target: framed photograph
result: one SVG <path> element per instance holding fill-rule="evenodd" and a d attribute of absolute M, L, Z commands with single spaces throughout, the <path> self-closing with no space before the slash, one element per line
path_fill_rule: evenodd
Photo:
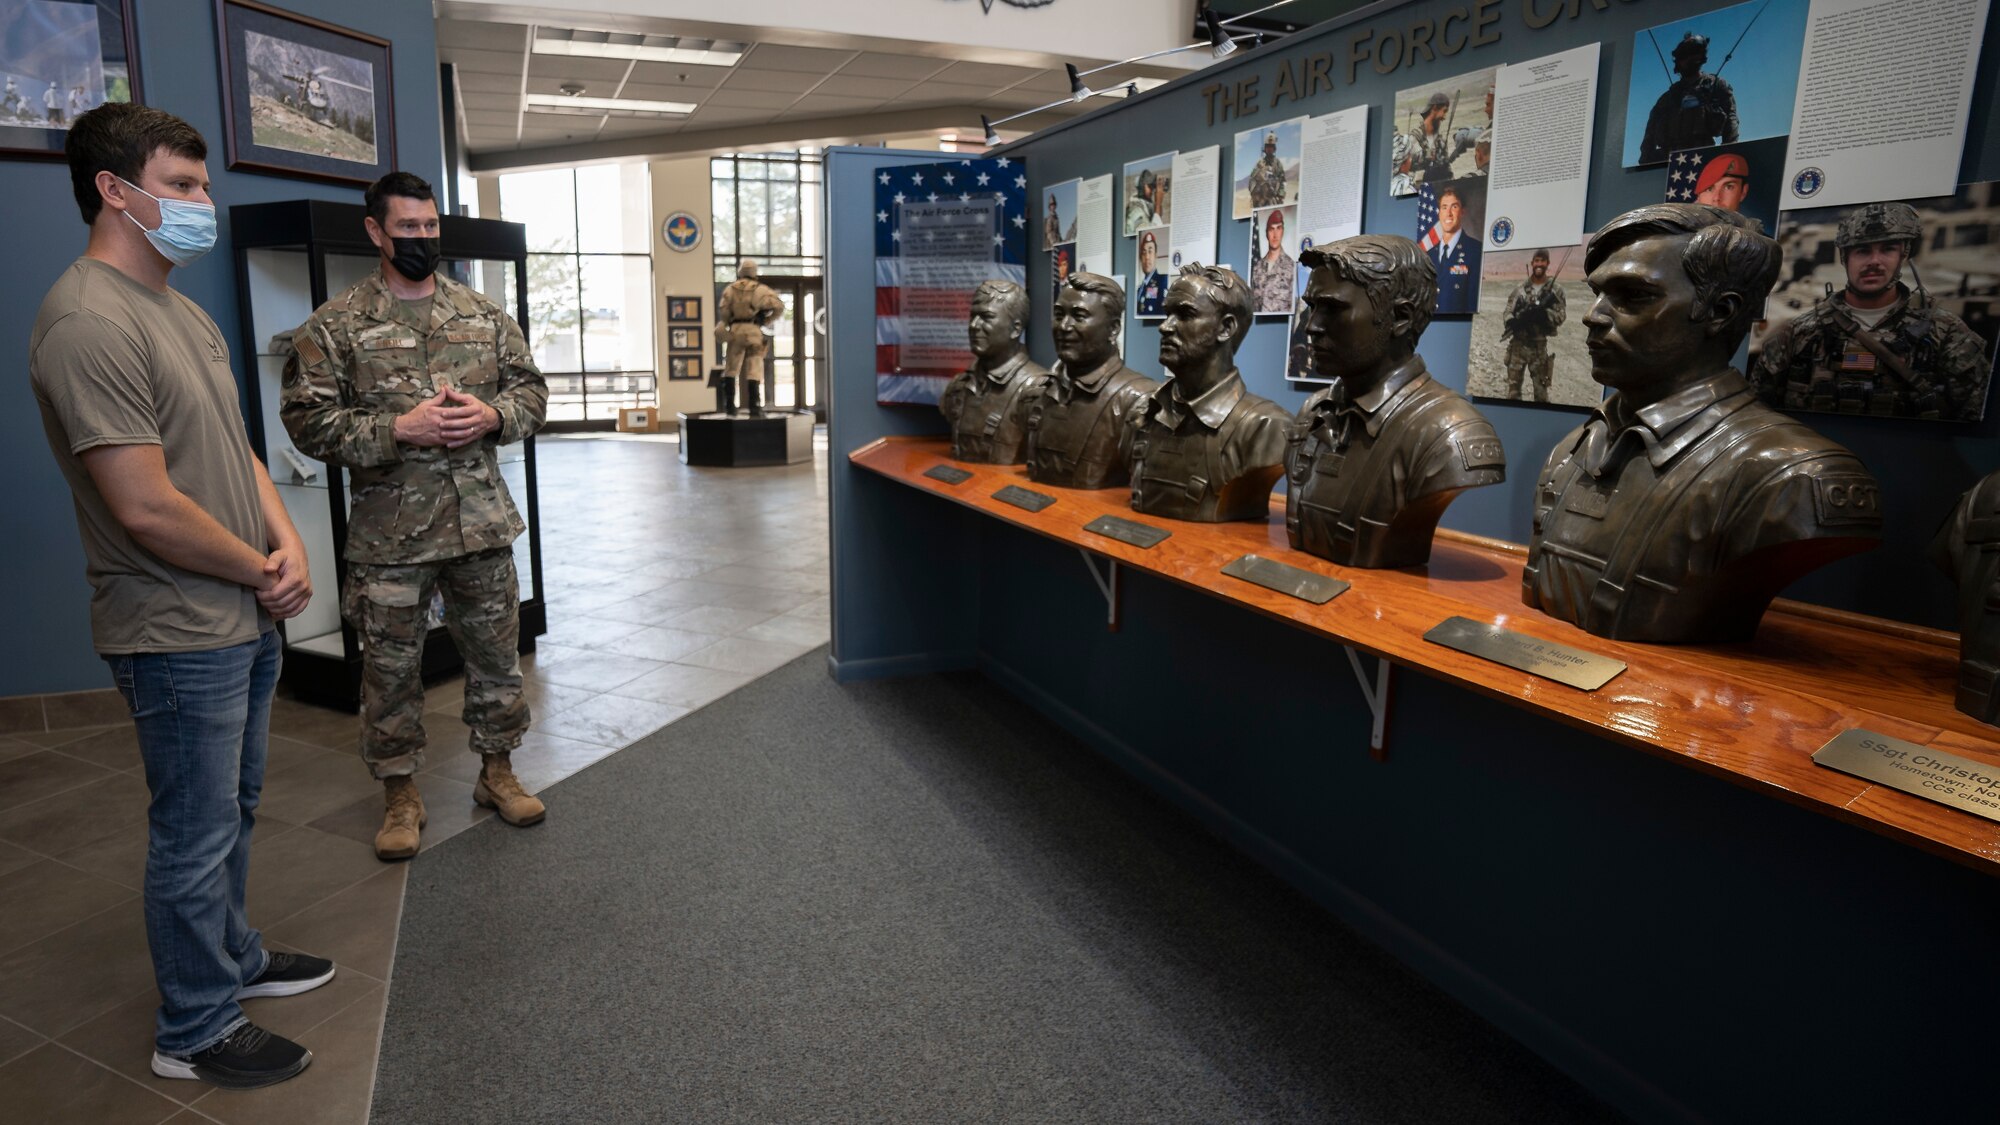
<path fill-rule="evenodd" d="M 700 350 L 702 346 L 702 329 L 697 325 L 692 326 L 670 326 L 669 331 L 669 348 L 673 350 Z"/>
<path fill-rule="evenodd" d="M 224 94 L 226 167 L 349 184 L 367 185 L 396 167 L 390 43 L 386 40 L 247 0 L 216 0 Z"/>
<path fill-rule="evenodd" d="M 668 377 L 669 381 L 697 381 L 703 378 L 702 365 L 703 357 L 698 355 L 669 355 Z"/>
<path fill-rule="evenodd" d="M 667 319 L 671 322 L 701 322 L 701 297 L 673 297 L 668 297 L 668 314 Z"/>
<path fill-rule="evenodd" d="M 1491 158 L 1492 107 L 1496 69 L 1491 67 L 1397 91 L 1389 137 L 1391 148 L 1389 167 L 1391 196 L 1414 196 L 1423 183 L 1439 184 L 1451 180 L 1484 175 Z"/>
<path fill-rule="evenodd" d="M 108 102 L 141 102 L 134 27 L 129 0 L 0 0 L 0 73 L 6 76 L 0 94 L 0 155 L 61 160 L 69 125 L 81 114 Z"/>

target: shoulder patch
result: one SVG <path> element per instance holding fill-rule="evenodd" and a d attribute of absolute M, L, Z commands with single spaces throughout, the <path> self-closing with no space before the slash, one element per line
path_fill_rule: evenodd
<path fill-rule="evenodd" d="M 1883 519 L 1878 484 L 1872 477 L 1864 473 L 1829 473 L 1813 477 L 1816 516 L 1822 526 L 1879 526 Z"/>
<path fill-rule="evenodd" d="M 1470 471 L 1485 468 L 1504 468 L 1507 462 L 1500 439 L 1491 435 L 1468 438 L 1455 442 L 1464 469 Z"/>
<path fill-rule="evenodd" d="M 309 326 L 302 326 L 293 334 L 293 345 L 301 364 L 305 366 L 316 366 L 325 361 L 325 355 L 313 335 Z"/>

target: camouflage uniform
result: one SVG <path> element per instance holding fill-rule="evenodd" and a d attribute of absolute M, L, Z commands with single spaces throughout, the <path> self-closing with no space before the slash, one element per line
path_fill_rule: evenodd
<path fill-rule="evenodd" d="M 1399 196 L 1414 194 L 1429 172 L 1442 172 L 1436 177 L 1440 181 L 1448 179 L 1451 156 L 1451 137 L 1442 129 L 1428 134 L 1420 126 L 1415 132 L 1395 134 L 1392 143 L 1391 169 L 1401 168 L 1408 159 L 1410 166 L 1409 172 L 1395 172 L 1392 177 L 1392 194 Z"/>
<path fill-rule="evenodd" d="M 1851 320 L 1840 292 L 1820 299 L 1807 312 L 1772 332 L 1763 343 L 1754 379 L 1763 400 L 1787 410 L 1808 410 L 1973 422 L 1981 416 L 1990 368 L 1986 344 L 1951 312 L 1929 306 L 1922 296 L 1898 282 L 1899 300 L 1871 330 Z M 1897 377 L 1889 363 L 1860 341 L 1863 331 L 1901 361 L 1912 381 Z"/>
<path fill-rule="evenodd" d="M 1739 138 L 1739 121 L 1732 86 L 1715 74 L 1701 73 L 1692 80 L 1678 79 L 1661 95 L 1650 113 L 1641 143 L 1640 161 L 1647 164 L 1664 162 L 1674 150 L 1736 143 Z"/>
<path fill-rule="evenodd" d="M 1253 308 L 1256 313 L 1280 313 L 1289 314 L 1294 311 L 1297 277 L 1296 259 L 1280 252 L 1274 261 L 1267 255 L 1256 259 L 1252 264 L 1250 286 L 1252 292 Z"/>
<path fill-rule="evenodd" d="M 1525 281 L 1511 294 L 1503 321 L 1509 338 L 1505 359 L 1508 398 L 1520 400 L 1524 371 L 1534 386 L 1534 402 L 1547 402 L 1552 379 L 1552 359 L 1546 343 L 1566 318 L 1566 297 L 1559 285 L 1552 279 L 1537 285 L 1531 280 Z"/>
<path fill-rule="evenodd" d="M 350 471 L 352 492 L 344 554 L 348 564 L 342 611 L 361 636 L 364 658 L 362 755 L 376 778 L 413 774 L 423 763 L 421 658 L 433 590 L 443 593 L 446 625 L 468 669 L 463 715 L 474 751 L 487 756 L 516 748 L 530 723 L 518 661 L 518 582 L 510 545 L 525 528 L 501 475 L 496 448 L 532 435 L 543 423 L 548 392 L 518 325 L 485 295 L 438 275 L 427 321 L 418 322 L 411 307 L 393 296 L 378 270 L 317 310 L 293 335 L 295 354 L 286 364 L 280 416 L 299 450 Z M 446 385 L 478 398 L 499 412 L 500 428 L 490 436 L 455 450 L 396 442 L 394 420 Z"/>
<path fill-rule="evenodd" d="M 1284 201 L 1285 189 L 1285 176 L 1282 164 L 1274 153 L 1267 152 L 1255 164 L 1248 178 L 1248 192 L 1252 208 L 1261 208 L 1281 205 Z M 1275 143 L 1275 134 L 1267 137 L 1267 143 Z"/>
<path fill-rule="evenodd" d="M 754 277 L 740 277 L 724 289 L 718 302 L 717 334 L 727 342 L 726 376 L 733 380 L 740 374 L 753 381 L 761 381 L 764 373 L 762 359 L 767 347 L 767 339 L 759 327 L 768 314 L 780 314 L 785 306 L 777 294 Z"/>

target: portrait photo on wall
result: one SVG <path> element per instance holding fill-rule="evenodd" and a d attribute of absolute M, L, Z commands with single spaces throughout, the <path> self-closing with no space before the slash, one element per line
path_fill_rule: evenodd
<path fill-rule="evenodd" d="M 1296 278 L 1298 261 L 1288 248 L 1295 243 L 1296 235 L 1287 234 L 1297 230 L 1297 206 L 1287 206 L 1254 212 L 1250 228 L 1251 234 L 1249 280 L 1255 316 L 1289 316 L 1293 313 L 1297 295 Z"/>
<path fill-rule="evenodd" d="M 703 379 L 703 357 L 698 355 L 670 355 L 668 361 L 668 377 L 670 381 L 688 381 Z"/>
<path fill-rule="evenodd" d="M 1170 222 L 1171 186 L 1174 152 L 1166 152 L 1124 164 L 1120 202 L 1124 236 L 1134 237 L 1143 229 L 1167 226 Z"/>
<path fill-rule="evenodd" d="M 1299 200 L 1304 118 L 1296 118 L 1240 132 L 1234 135 L 1232 217 L 1239 220 L 1251 217 L 1254 211 L 1277 206 L 1296 204 Z"/>
<path fill-rule="evenodd" d="M 669 326 L 669 348 L 675 350 L 699 350 L 702 346 L 702 329 L 698 326 Z"/>
<path fill-rule="evenodd" d="M 0 74 L 4 74 L 4 93 L 0 93 L 0 154 L 61 159 L 68 129 L 79 115 L 105 103 L 138 101 L 135 34 L 127 0 L 0 0 Z"/>
<path fill-rule="evenodd" d="M 1053 185 L 1044 191 L 1041 222 L 1042 237 L 1040 241 L 1043 249 L 1053 251 L 1058 243 L 1072 243 L 1076 242 L 1078 193 L 1080 181 L 1073 179 Z"/>
<path fill-rule="evenodd" d="M 1701 203 L 1739 212 L 1758 220 L 1764 233 L 1774 236 L 1779 226 L 1778 206 L 1788 135 L 1730 144 L 1675 151 L 1668 157 L 1664 202 Z"/>
<path fill-rule="evenodd" d="M 1476 234 L 1484 228 L 1487 181 L 1481 177 L 1434 184 L 1426 182 L 1419 187 L 1419 202 L 1415 238 L 1436 268 L 1438 291 L 1435 314 L 1444 316 L 1472 314 L 1478 306 L 1483 246 Z"/>
<path fill-rule="evenodd" d="M 1593 297 L 1585 278 L 1585 245 L 1489 251 L 1484 256 L 1478 296 L 1478 311 L 1471 328 L 1466 393 L 1473 397 L 1521 403 L 1590 408 L 1601 400 L 1604 388 L 1594 380 L 1583 321 Z"/>
<path fill-rule="evenodd" d="M 1486 68 L 1397 92 L 1390 129 L 1390 194 L 1400 197 L 1416 194 L 1420 185 L 1484 174 L 1483 159 L 1490 159 L 1493 95 L 1495 68 Z M 1486 142 L 1482 158 L 1480 141 Z"/>
<path fill-rule="evenodd" d="M 1778 239 L 1784 257 L 1780 281 L 1766 302 L 1766 317 L 1751 332 L 1749 375 L 1761 399 L 1786 412 L 1831 412 L 1972 423 L 1985 417 L 1996 343 L 2000 343 L 2000 182 L 1964 185 L 1953 196 L 1785 212 Z"/>
<path fill-rule="evenodd" d="M 396 168 L 389 41 L 246 0 L 221 0 L 219 33 L 224 86 L 227 167 L 365 185 Z"/>
<path fill-rule="evenodd" d="M 702 302 L 700 297 L 670 297 L 668 299 L 668 320 L 700 322 Z"/>
<path fill-rule="evenodd" d="M 1164 255 L 1169 233 L 1168 227 L 1142 229 L 1137 235 L 1136 256 L 1138 282 L 1133 291 L 1134 315 L 1141 319 L 1162 319 L 1165 294 L 1169 283 L 1168 268 Z"/>
<path fill-rule="evenodd" d="M 1054 285 L 1059 287 L 1076 269 L 1077 249 L 1075 242 L 1067 242 L 1056 245 L 1051 252 L 1051 276 Z"/>
<path fill-rule="evenodd" d="M 1623 166 L 1630 167 L 1664 164 L 1674 151 L 1732 144 L 1790 133 L 1809 0 L 1751 0 L 1745 3 L 1646 28 L 1635 35 L 1625 117 Z"/>

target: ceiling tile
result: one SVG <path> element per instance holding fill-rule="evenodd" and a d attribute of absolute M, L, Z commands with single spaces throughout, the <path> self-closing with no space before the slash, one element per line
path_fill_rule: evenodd
<path fill-rule="evenodd" d="M 475 95 L 490 94 L 517 94 L 522 81 L 518 73 L 504 74 L 493 74 L 469 71 L 461 71 L 458 75 L 459 88 L 469 102 Z"/>
<path fill-rule="evenodd" d="M 738 67 L 746 64 L 757 69 L 803 71 L 825 74 L 837 69 L 856 55 L 853 51 L 819 48 L 756 44 Z"/>
<path fill-rule="evenodd" d="M 704 105 L 687 119 L 687 128 L 706 128 L 719 126 L 762 123 L 771 120 L 771 111 L 717 106 L 711 103 Z"/>
<path fill-rule="evenodd" d="M 757 109 L 769 111 L 781 110 L 796 100 L 797 95 L 792 93 L 780 93 L 746 90 L 738 90 L 725 86 L 708 97 L 703 104 L 727 108 L 748 109 Z"/>
<path fill-rule="evenodd" d="M 938 82 L 925 82 L 917 85 L 896 99 L 899 104 L 906 102 L 928 104 L 972 103 L 994 96 L 995 88 L 991 86 L 975 85 L 962 85 Z"/>
<path fill-rule="evenodd" d="M 467 20 L 446 19 L 437 21 L 437 44 L 440 49 L 461 47 L 500 51 L 505 50 L 521 51 L 527 41 L 527 29 L 525 25 Z"/>
<path fill-rule="evenodd" d="M 732 68 L 725 67 L 640 61 L 633 71 L 631 82 L 652 85 L 681 85 L 694 87 L 713 88 L 732 75 Z"/>
<path fill-rule="evenodd" d="M 538 77 L 553 78 L 559 82 L 571 80 L 580 81 L 602 88 L 602 95 L 609 95 L 614 85 L 624 77 L 630 65 L 627 60 L 618 60 L 532 54 L 529 71 L 531 78 Z M 595 88 L 590 92 L 595 95 L 601 92 Z"/>
<path fill-rule="evenodd" d="M 986 85 L 990 87 L 1003 87 L 1034 78 L 1042 72 L 1031 68 L 979 63 L 957 62 L 936 76 L 936 80 L 967 85 Z"/>
<path fill-rule="evenodd" d="M 712 96 L 714 91 L 708 88 L 677 85 L 660 85 L 641 83 L 634 81 L 626 84 L 619 96 L 634 99 L 679 101 L 700 103 Z"/>
<path fill-rule="evenodd" d="M 739 66 L 722 85 L 722 89 L 775 92 L 797 94 L 812 88 L 824 77 L 824 72 L 814 73 L 788 71 L 760 70 Z"/>
<path fill-rule="evenodd" d="M 906 79 L 887 79 L 849 76 L 844 72 L 826 79 L 812 90 L 813 95 L 825 94 L 852 97 L 861 97 L 883 100 L 895 97 L 911 89 L 914 83 Z"/>
<path fill-rule="evenodd" d="M 876 98 L 863 98 L 813 94 L 803 98 L 785 112 L 785 117 L 815 116 L 850 113 L 858 111 L 880 109 L 883 100 Z"/>
<path fill-rule="evenodd" d="M 521 51 L 504 52 L 463 48 L 453 48 L 448 50 L 440 49 L 439 56 L 441 61 L 455 64 L 463 71 L 475 71 L 493 73 L 519 73 L 522 67 L 523 55 Z"/>
<path fill-rule="evenodd" d="M 949 60 L 906 55 L 865 52 L 841 69 L 843 75 L 885 78 L 920 79 L 931 75 L 950 64 Z"/>

